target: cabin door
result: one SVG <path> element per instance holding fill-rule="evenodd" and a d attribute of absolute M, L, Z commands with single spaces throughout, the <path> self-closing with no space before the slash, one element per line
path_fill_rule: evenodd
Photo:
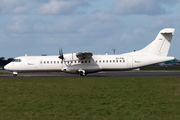
<path fill-rule="evenodd" d="M 43 60 L 40 60 L 39 65 L 42 66 L 43 66 Z"/>
<path fill-rule="evenodd" d="M 31 68 L 37 68 L 36 61 L 36 60 L 37 59 L 31 58 L 27 60 L 28 62 L 28 67 Z"/>

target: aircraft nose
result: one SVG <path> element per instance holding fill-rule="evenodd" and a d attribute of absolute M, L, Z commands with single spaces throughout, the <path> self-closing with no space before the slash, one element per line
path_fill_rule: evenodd
<path fill-rule="evenodd" d="M 9 69 L 9 65 L 8 64 L 4 66 L 4 69 L 7 70 Z"/>

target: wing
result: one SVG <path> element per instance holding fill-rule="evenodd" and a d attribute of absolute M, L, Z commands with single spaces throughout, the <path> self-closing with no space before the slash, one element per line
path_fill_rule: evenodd
<path fill-rule="evenodd" d="M 90 52 L 79 52 L 81 53 L 76 53 L 76 57 L 80 60 L 87 59 L 89 59 L 94 55 Z"/>

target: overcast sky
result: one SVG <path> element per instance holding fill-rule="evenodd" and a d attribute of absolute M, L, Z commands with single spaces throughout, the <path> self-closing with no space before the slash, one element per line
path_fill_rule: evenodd
<path fill-rule="evenodd" d="M 0 57 L 10 58 L 11 57 L 24 56 L 25 54 L 32 55 L 40 55 L 44 54 L 51 55 L 57 55 L 60 47 L 62 47 L 64 53 L 87 51 L 93 52 L 93 54 L 105 54 L 105 52 L 109 52 L 109 54 L 113 54 L 112 49 L 116 49 L 116 54 L 119 54 L 141 49 L 154 40 L 160 30 L 164 28 L 175 28 L 175 32 L 168 56 L 169 55 L 180 59 L 180 0 L 0 0 Z"/>

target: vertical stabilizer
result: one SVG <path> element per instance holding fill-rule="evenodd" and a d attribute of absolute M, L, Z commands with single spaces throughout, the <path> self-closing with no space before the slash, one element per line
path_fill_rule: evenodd
<path fill-rule="evenodd" d="M 159 56 L 166 57 L 168 53 L 171 42 L 174 32 L 175 29 L 171 28 L 167 28 L 162 30 L 161 30 L 154 41 L 147 46 L 141 50 L 137 51 L 138 53 L 154 56 Z"/>

